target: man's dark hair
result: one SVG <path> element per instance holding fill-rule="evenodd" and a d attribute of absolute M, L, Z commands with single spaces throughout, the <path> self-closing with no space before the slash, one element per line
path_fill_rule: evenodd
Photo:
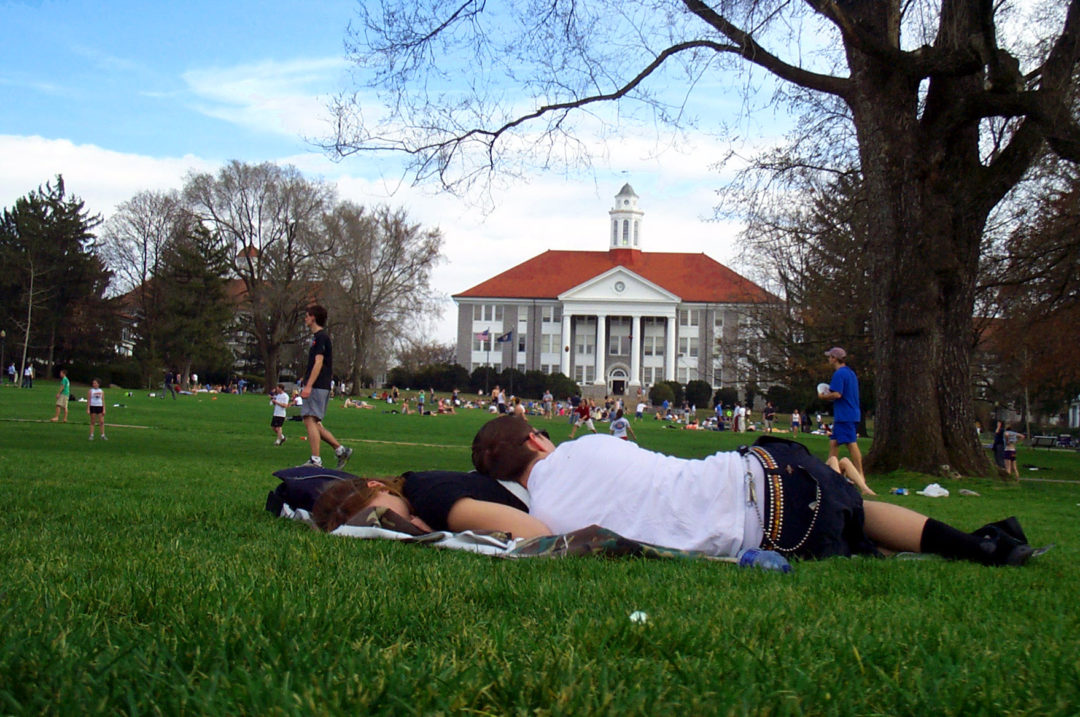
<path fill-rule="evenodd" d="M 325 327 L 327 319 L 327 312 L 326 308 L 317 304 L 309 306 L 306 310 L 306 313 L 314 318 L 316 324 L 321 327 Z"/>
<path fill-rule="evenodd" d="M 505 415 L 487 422 L 477 433 L 472 444 L 472 462 L 477 471 L 493 478 L 505 480 L 516 480 L 537 456 L 536 452 L 524 444 L 534 430 L 522 416 Z"/>

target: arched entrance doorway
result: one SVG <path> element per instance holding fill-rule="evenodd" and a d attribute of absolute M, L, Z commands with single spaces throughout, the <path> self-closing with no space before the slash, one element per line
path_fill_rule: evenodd
<path fill-rule="evenodd" d="M 610 387 L 612 395 L 620 396 L 625 395 L 628 382 L 628 371 L 623 367 L 613 367 L 608 374 L 608 384 Z"/>

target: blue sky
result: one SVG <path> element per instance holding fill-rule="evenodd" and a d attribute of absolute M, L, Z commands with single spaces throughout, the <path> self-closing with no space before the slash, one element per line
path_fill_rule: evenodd
<path fill-rule="evenodd" d="M 624 181 L 635 186 L 645 213 L 645 250 L 705 252 L 725 263 L 733 260 L 737 226 L 702 221 L 710 216 L 721 177 L 714 168 L 727 147 L 692 140 L 679 149 L 660 152 L 667 141 L 652 128 L 602 151 L 593 171 L 567 176 L 539 171 L 495 191 L 490 214 L 428 188 L 402 186 L 397 158 L 369 156 L 333 163 L 306 139 L 326 136 L 324 101 L 345 84 L 344 35 L 356 4 L 351 0 L 304 3 L 194 0 L 170 3 L 0 0 L 0 206 L 4 206 L 61 172 L 71 192 L 85 199 L 90 210 L 108 216 L 116 205 L 143 189 L 179 189 L 188 170 L 213 171 L 226 160 L 290 162 L 309 175 L 335 183 L 340 196 L 363 204 L 385 203 L 406 208 L 413 219 L 444 231 L 446 261 L 433 274 L 434 287 L 448 297 L 546 249 L 606 249 L 608 210 Z M 447 299 L 443 318 L 431 326 L 431 339 L 452 340 L 456 313 Z"/>

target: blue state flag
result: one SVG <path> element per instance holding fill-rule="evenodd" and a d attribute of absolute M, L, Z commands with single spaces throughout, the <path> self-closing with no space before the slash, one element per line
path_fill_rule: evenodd
<path fill-rule="evenodd" d="M 501 335 L 496 338 L 496 342 L 500 343 L 504 343 L 512 341 L 513 331 L 509 331 Z"/>

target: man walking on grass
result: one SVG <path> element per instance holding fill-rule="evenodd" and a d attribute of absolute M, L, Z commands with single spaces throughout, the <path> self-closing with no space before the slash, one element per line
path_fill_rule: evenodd
<path fill-rule="evenodd" d="M 833 411 L 834 419 L 832 436 L 830 442 L 830 457 L 838 457 L 839 446 L 844 445 L 848 448 L 852 461 L 859 474 L 863 474 L 861 453 L 857 443 L 857 429 L 861 416 L 858 380 L 853 370 L 846 366 L 846 353 L 843 348 L 835 347 L 825 353 L 834 371 L 828 390 L 820 394 L 820 398 L 835 402 Z"/>
<path fill-rule="evenodd" d="M 332 446 L 337 457 L 337 469 L 343 468 L 352 454 L 352 449 L 341 445 L 336 439 L 322 424 L 329 398 L 332 370 L 332 344 L 325 327 L 328 313 L 325 308 L 316 304 L 308 308 L 305 315 L 305 325 L 313 334 L 301 395 L 303 402 L 301 414 L 306 428 L 311 455 L 308 465 L 321 466 L 320 448 L 322 440 Z"/>

